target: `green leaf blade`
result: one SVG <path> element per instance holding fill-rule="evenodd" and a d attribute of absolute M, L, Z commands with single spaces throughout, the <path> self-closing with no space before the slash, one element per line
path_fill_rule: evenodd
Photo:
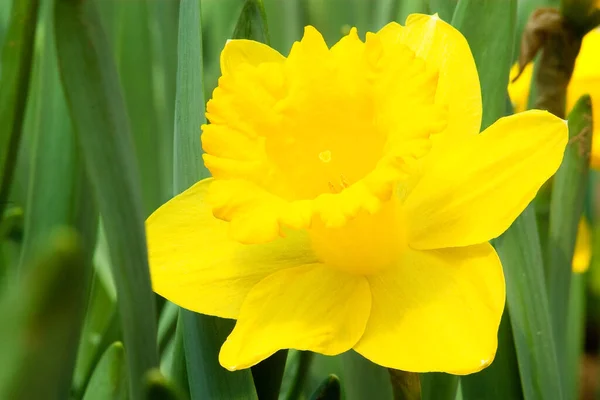
<path fill-rule="evenodd" d="M 8 197 L 22 133 L 22 129 L 25 117 L 26 106 L 33 60 L 35 32 L 39 9 L 39 0 L 23 0 L 17 2 L 13 5 L 8 28 L 2 49 L 2 58 L 0 88 L 0 135 L 0 215 L 2 215 Z"/>
<path fill-rule="evenodd" d="M 117 73 L 94 3 L 71 0 L 56 0 L 55 24 L 60 70 L 72 120 L 84 156 L 86 168 L 104 224 L 118 296 L 119 313 L 121 318 L 129 370 L 131 398 L 135 400 L 141 398 L 143 377 L 146 371 L 158 365 L 158 357 L 156 345 L 156 326 L 153 295 L 150 283 L 144 227 L 144 214 L 135 159 L 124 102 L 120 91 Z"/>

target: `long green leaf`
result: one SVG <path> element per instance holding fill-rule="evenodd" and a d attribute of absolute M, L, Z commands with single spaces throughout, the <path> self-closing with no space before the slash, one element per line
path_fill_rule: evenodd
<path fill-rule="evenodd" d="M 394 21 L 398 13 L 401 2 L 394 0 L 379 0 L 374 5 L 373 18 L 370 29 L 372 32 L 376 32 L 389 22 Z"/>
<path fill-rule="evenodd" d="M 12 6 L 13 0 L 8 0 L 0 2 L 0 46 L 2 46 L 4 42 L 4 38 L 8 29 L 8 24 L 11 10 Z M 1 72 L 1 66 L 0 69 Z"/>
<path fill-rule="evenodd" d="M 172 147 L 171 124 L 168 132 L 161 130 L 166 126 L 159 124 L 159 113 L 155 106 L 155 94 L 153 70 L 161 68 L 153 58 L 149 14 L 149 10 L 154 2 L 144 1 L 118 1 L 113 6 L 113 21 L 115 32 L 115 57 L 128 115 L 139 169 L 145 216 L 150 214 L 170 197 L 172 173 Z"/>
<path fill-rule="evenodd" d="M 270 44 L 270 38 L 264 6 L 262 0 L 246 0 L 233 33 L 233 39 L 250 39 L 262 42 L 263 43 Z"/>
<path fill-rule="evenodd" d="M 284 374 L 282 386 L 282 393 L 286 393 L 285 399 L 290 400 L 296 400 L 301 399 L 305 390 L 306 383 L 311 365 L 315 354 L 309 351 L 304 351 L 290 350 L 288 353 L 288 360 L 286 364 L 286 374 Z"/>
<path fill-rule="evenodd" d="M 494 0 L 459 0 L 451 23 L 466 37 L 474 57 L 479 75 L 482 93 L 483 113 L 481 130 L 485 129 L 499 118 L 505 115 L 507 90 L 513 54 L 517 5 L 517 0 L 498 1 Z"/>
<path fill-rule="evenodd" d="M 454 375 L 439 373 L 429 373 L 425 374 L 421 374 L 420 378 L 421 382 L 422 398 L 424 400 L 454 400 L 456 397 L 459 381 L 459 377 Z"/>
<path fill-rule="evenodd" d="M 582 213 L 589 168 L 589 161 L 593 129 L 592 124 L 591 100 L 589 96 L 584 96 L 578 101 L 569 115 L 569 143 L 566 149 L 563 161 L 554 178 L 550 206 L 546 275 L 548 296 L 552 318 L 559 365 L 563 365 L 566 361 L 566 349 L 569 296 L 573 256 L 578 225 Z M 572 372 L 566 372 L 560 376 L 563 378 L 563 385 L 566 385 L 566 375 Z"/>
<path fill-rule="evenodd" d="M 584 347 L 584 342 L 586 318 L 585 302 L 586 292 L 586 274 L 574 273 L 571 280 L 567 333 L 566 356 L 565 367 L 562 373 L 566 373 L 564 390 L 565 394 L 565 398 L 571 398 L 575 399 L 580 398 L 579 389 L 579 381 L 581 374 L 581 363 Z"/>
<path fill-rule="evenodd" d="M 0 215 L 3 215 L 3 211 L 7 201 L 12 180 L 22 132 L 31 75 L 36 24 L 39 8 L 39 0 L 21 0 L 16 2 L 12 9 L 9 27 L 2 47 L 0 85 L 0 147 Z"/>
<path fill-rule="evenodd" d="M 182 309 L 182 315 L 185 331 L 184 341 L 190 389 L 191 399 L 243 399 L 254 400 L 258 399 L 253 383 L 252 376 L 249 370 L 230 372 L 221 367 L 218 362 L 218 354 L 221 346 L 234 327 L 234 321 L 217 318 L 193 313 Z M 192 338 L 190 333 L 196 333 Z"/>
<path fill-rule="evenodd" d="M 429 5 L 430 13 L 437 13 L 442 20 L 447 21 L 451 21 L 454 13 L 457 6 L 457 0 L 429 0 Z M 482 0 L 483 3 L 486 0 Z M 462 3 L 459 0 L 458 3 Z M 482 16 L 485 14 L 479 14 Z"/>
<path fill-rule="evenodd" d="M 285 55 L 289 54 L 293 42 L 300 40 L 302 36 L 305 23 L 305 16 L 303 11 L 302 0 L 288 0 L 284 1 L 278 0 L 264 0 L 265 13 L 267 17 L 268 24 L 271 34 L 271 46 L 281 53 Z"/>
<path fill-rule="evenodd" d="M 46 242 L 50 233 L 58 226 L 70 225 L 79 229 L 86 241 L 86 251 L 91 255 L 95 240 L 97 219 L 91 197 L 91 191 L 83 172 L 81 160 L 78 156 L 74 137 L 63 91 L 60 82 L 55 48 L 53 6 L 51 2 L 45 2 L 43 7 L 37 33 L 38 39 L 32 82 L 28 120 L 32 144 L 30 159 L 31 164 L 26 212 L 24 241 L 22 249 L 21 270 L 31 264 L 31 256 L 37 253 Z"/>
<path fill-rule="evenodd" d="M 347 400 L 358 400 L 368 398 L 375 398 L 383 400 L 393 398 L 392 387 L 389 374 L 387 369 L 369 361 L 354 351 L 350 351 L 340 355 L 343 370 L 342 383 Z"/>
<path fill-rule="evenodd" d="M 534 399 L 547 400 L 564 398 L 561 385 L 559 365 L 557 361 L 555 341 L 551 323 L 547 292 L 544 283 L 543 263 L 534 210 L 531 204 L 505 233 L 496 240 L 496 249 L 504 267 L 507 293 L 507 304 L 510 314 L 524 396 L 529 400 Z"/>
<path fill-rule="evenodd" d="M 134 153 L 124 104 L 120 91 L 116 70 L 94 3 L 75 0 L 56 0 L 55 23 L 57 46 L 61 76 L 74 126 L 85 161 L 86 169 L 93 187 L 106 232 L 118 296 L 119 313 L 121 318 L 129 369 L 131 398 L 140 399 L 142 379 L 146 371 L 158 365 L 154 300 L 150 283 L 144 227 L 144 217 Z"/>
<path fill-rule="evenodd" d="M 505 310 L 500 325 L 498 337 L 498 350 L 495 358 L 492 364 L 482 371 L 477 373 L 461 377 L 459 395 L 462 400 L 523 400 L 523 395 L 519 375 L 518 367 L 512 329 L 509 314 L 509 310 Z"/>
<path fill-rule="evenodd" d="M 116 400 L 126 400 L 127 396 L 128 384 L 127 371 L 125 363 L 125 352 L 122 343 L 116 341 L 105 351 L 95 369 L 82 400 L 105 400 L 109 399 Z"/>
<path fill-rule="evenodd" d="M 429 4 L 429 0 L 405 0 L 400 3 L 398 14 L 396 19 L 399 23 L 403 24 L 408 16 L 412 13 L 424 13 L 426 14 L 430 12 Z"/>
<path fill-rule="evenodd" d="M 0 327 L 0 398 L 15 400 L 41 399 L 56 400 L 68 398 L 74 360 L 85 307 L 85 296 L 90 267 L 86 263 L 86 256 L 76 232 L 66 228 L 52 235 L 45 251 L 34 266 L 29 268 L 22 281 L 14 285 L 0 304 L 0 313 L 3 317 L 3 323 Z"/>
<path fill-rule="evenodd" d="M 116 299 L 108 291 L 100 278 L 96 274 L 93 279 L 81 337 L 77 354 L 77 361 L 72 384 L 74 393 L 79 394 L 83 393 L 94 370 L 95 364 L 106 350 L 104 346 L 112 338 L 114 334 L 111 330 L 116 317 Z"/>
<path fill-rule="evenodd" d="M 207 121 L 204 116 L 205 104 L 204 97 L 201 13 L 200 0 L 182 0 L 180 6 L 179 43 L 179 61 L 178 65 L 175 118 L 174 157 L 174 192 L 179 193 L 204 177 L 209 175 L 201 160 L 202 150 L 200 142 L 200 126 Z M 197 314 L 183 309 L 179 315 L 182 322 L 184 347 L 191 398 L 196 399 L 223 398 L 256 398 L 251 373 L 247 370 L 230 373 L 218 364 L 218 350 L 233 327 L 230 321 Z"/>

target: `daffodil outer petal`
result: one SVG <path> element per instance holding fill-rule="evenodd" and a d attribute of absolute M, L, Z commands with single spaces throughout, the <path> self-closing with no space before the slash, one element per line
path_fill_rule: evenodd
<path fill-rule="evenodd" d="M 423 176 L 408 196 L 404 205 L 408 221 L 408 244 L 415 249 L 432 249 L 470 245 L 489 241 L 504 232 L 535 196 L 542 184 L 553 175 L 561 163 L 568 138 L 567 122 L 544 111 L 533 110 L 500 119 L 481 134 L 450 148 L 426 166 Z"/>
<path fill-rule="evenodd" d="M 299 231 L 291 231 L 281 238 L 259 245 L 243 245 L 230 238 L 228 224 L 214 217 L 206 200 L 207 190 L 214 180 L 210 178 L 201 181 L 163 205 L 148 218 L 146 225 L 151 278 L 154 291 L 180 306 L 200 313 L 227 318 L 237 318 L 242 302 L 252 287 L 266 276 L 281 269 L 299 266 L 316 261 L 311 249 L 307 235 Z"/>
<path fill-rule="evenodd" d="M 221 72 L 224 76 L 232 73 L 243 64 L 248 64 L 256 67 L 262 63 L 274 62 L 275 63 L 284 63 L 285 57 L 275 50 L 265 44 L 251 40 L 239 39 L 235 39 L 227 42 L 221 54 L 220 60 Z"/>
<path fill-rule="evenodd" d="M 219 358 L 220 364 L 230 370 L 247 368 L 261 361 L 281 349 L 291 348 L 301 350 L 308 350 L 326 355 L 335 355 L 351 349 L 358 341 L 363 334 L 371 307 L 371 293 L 365 277 L 346 273 L 320 264 L 314 264 L 280 271 L 265 278 L 252 289 L 244 302 L 235 328 L 222 347 Z"/>
<path fill-rule="evenodd" d="M 469 247 L 423 251 L 408 250 L 398 265 L 373 276 L 368 276 L 372 297 L 372 309 L 365 333 L 354 349 L 373 362 L 386 367 L 413 372 L 429 372 L 438 371 L 456 374 L 469 374 L 483 369 L 493 361 L 497 346 L 497 333 L 505 301 L 505 285 L 500 260 L 491 245 L 485 243 Z"/>
<path fill-rule="evenodd" d="M 445 105 L 448 110 L 448 126 L 447 131 L 450 136 L 455 136 L 473 135 L 479 133 L 482 116 L 482 103 L 481 92 L 476 65 L 468 44 L 465 38 L 458 30 L 436 16 L 419 14 L 408 15 L 405 26 L 405 43 L 422 59 L 439 71 L 438 84 L 436 95 L 436 103 Z"/>

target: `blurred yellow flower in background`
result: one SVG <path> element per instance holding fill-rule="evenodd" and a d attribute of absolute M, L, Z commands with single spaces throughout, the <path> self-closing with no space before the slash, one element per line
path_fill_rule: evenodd
<path fill-rule="evenodd" d="M 572 262 L 572 270 L 576 273 L 585 273 L 589 267 L 592 255 L 591 240 L 591 232 L 590 227 L 586 219 L 582 217 L 579 222 L 576 240 L 574 256 Z"/>
<path fill-rule="evenodd" d="M 592 151 L 590 157 L 590 167 L 596 169 L 600 169 L 600 28 L 596 28 L 587 34 L 583 40 L 580 52 L 577 58 L 573 74 L 567 92 L 567 112 L 571 110 L 577 101 L 582 95 L 589 94 L 591 98 L 594 129 L 592 143 Z M 526 110 L 530 89 L 530 85 L 533 74 L 533 64 L 529 63 L 516 82 L 512 82 L 518 73 L 518 65 L 513 66 L 511 71 L 511 84 L 509 84 L 509 94 L 516 113 Z M 577 273 L 584 273 L 589 266 L 592 252 L 591 248 L 590 229 L 587 222 L 582 216 L 579 225 L 573 262 L 573 271 Z"/>
<path fill-rule="evenodd" d="M 596 28 L 587 34 L 583 40 L 580 52 L 577 58 L 573 74 L 567 92 L 567 112 L 569 112 L 581 96 L 587 94 L 591 95 L 594 122 L 600 120 L 600 28 Z M 530 91 L 530 84 L 533 73 L 533 64 L 529 63 L 516 82 L 509 84 L 509 93 L 516 113 L 523 111 L 527 108 L 527 103 Z M 594 125 L 591 160 L 591 167 L 600 170 L 600 122 Z M 518 72 L 518 66 L 514 65 L 511 71 L 511 82 Z"/>
<path fill-rule="evenodd" d="M 210 125 L 203 126 L 204 161 L 214 177 L 200 182 L 159 208 L 146 222 L 153 290 L 180 306 L 209 315 L 237 319 L 237 324 L 220 351 L 220 364 L 231 370 L 250 367 L 281 349 L 291 348 L 333 355 L 352 349 L 381 366 L 414 372 L 440 371 L 467 375 L 491 364 L 497 348 L 497 333 L 505 301 L 505 286 L 500 260 L 488 241 L 506 230 L 560 165 L 568 136 L 566 122 L 544 111 L 531 111 L 501 119 L 480 134 L 481 94 L 476 67 L 465 38 L 455 29 L 435 16 L 411 15 L 405 27 L 392 23 L 361 41 L 354 29 L 329 50 L 319 32 L 309 26 L 286 58 L 264 44 L 246 40 L 229 41 L 221 55 L 222 78 L 206 108 Z"/>

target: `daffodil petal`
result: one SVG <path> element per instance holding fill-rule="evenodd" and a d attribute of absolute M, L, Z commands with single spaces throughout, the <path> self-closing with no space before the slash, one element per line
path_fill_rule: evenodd
<path fill-rule="evenodd" d="M 417 57 L 424 59 L 430 66 L 439 71 L 438 80 L 438 86 L 435 99 L 436 104 L 446 105 L 448 112 L 448 122 L 447 133 L 451 136 L 460 136 L 478 134 L 480 129 L 482 114 L 482 105 L 481 92 L 478 75 L 475 63 L 467 41 L 461 33 L 436 15 L 432 16 L 419 14 L 408 15 L 404 32 L 404 42 L 415 52 Z"/>
<path fill-rule="evenodd" d="M 219 360 L 222 366 L 231 370 L 246 368 L 259 362 L 279 350 L 289 348 L 312 351 L 327 355 L 337 355 L 353 347 L 363 334 L 371 306 L 371 295 L 367 281 L 363 276 L 350 274 L 319 264 L 313 264 L 277 272 L 260 281 L 249 293 L 243 304 L 236 326 L 221 349 Z"/>
<path fill-rule="evenodd" d="M 409 246 L 418 249 L 431 249 L 470 245 L 485 242 L 502 234 L 535 196 L 542 184 L 553 175 L 561 163 L 568 138 L 568 129 L 565 121 L 543 111 L 534 110 L 500 119 L 481 134 L 448 149 L 430 164 L 404 204 L 408 221 Z"/>
<path fill-rule="evenodd" d="M 155 292 L 184 308 L 205 314 L 228 318 L 236 318 L 246 295 L 254 285 L 266 276 L 278 270 L 314 262 L 315 258 L 310 248 L 307 235 L 299 231 L 290 232 L 285 237 L 261 245 L 244 245 L 230 239 L 228 223 L 219 220 L 213 216 L 210 207 L 205 201 L 207 191 L 213 180 L 208 178 L 198 183 L 162 206 L 149 217 L 146 223 L 150 269 L 153 288 Z"/>
<path fill-rule="evenodd" d="M 483 369 L 493 361 L 497 346 L 497 333 L 505 301 L 505 285 L 500 261 L 491 245 L 485 243 L 469 247 L 424 251 L 408 251 L 398 265 L 369 278 L 372 297 L 372 307 L 370 317 L 363 336 L 354 349 L 373 362 L 386 367 L 407 371 L 418 372 L 440 371 L 456 374 L 468 374 Z"/>
<path fill-rule="evenodd" d="M 240 39 L 229 40 L 226 44 L 221 54 L 220 60 L 221 72 L 224 76 L 232 73 L 244 64 L 249 64 L 256 67 L 263 63 L 283 63 L 286 59 L 280 53 L 268 46 L 262 43 L 250 40 Z"/>

